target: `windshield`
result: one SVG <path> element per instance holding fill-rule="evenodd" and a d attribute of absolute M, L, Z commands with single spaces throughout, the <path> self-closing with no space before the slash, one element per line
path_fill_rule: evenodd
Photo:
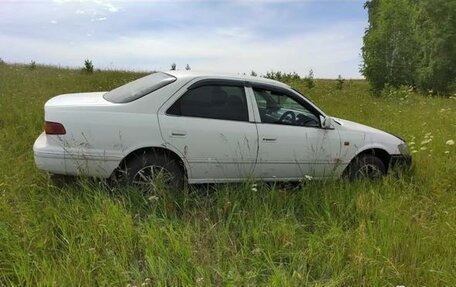
<path fill-rule="evenodd" d="M 105 100 L 115 103 L 126 103 L 134 101 L 142 97 L 167 85 L 175 81 L 176 79 L 175 77 L 165 73 L 159 72 L 154 73 L 136 80 L 128 83 L 113 90 L 107 93 L 103 96 Z"/>

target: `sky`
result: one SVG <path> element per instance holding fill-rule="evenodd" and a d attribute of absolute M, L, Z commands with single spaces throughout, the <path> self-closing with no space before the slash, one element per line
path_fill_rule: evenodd
<path fill-rule="evenodd" d="M 7 62 L 47 64 L 74 67 L 81 67 L 85 59 L 91 59 L 96 69 L 124 69 L 144 71 L 157 70 L 168 71 L 172 63 L 176 63 L 178 69 L 184 69 L 187 64 L 194 70 L 236 73 L 249 73 L 253 70 L 259 74 L 271 71 L 296 72 L 304 77 L 311 68 L 316 78 L 336 78 L 339 74 L 346 78 L 361 78 L 360 72 L 362 39 L 367 23 L 367 14 L 363 7 L 364 0 L 305 0 L 297 1 L 257 0 L 243 1 L 239 0 L 225 1 L 113 1 L 91 0 L 68 1 L 64 0 L 46 1 L 10 1 L 0 0 L 0 58 Z"/>

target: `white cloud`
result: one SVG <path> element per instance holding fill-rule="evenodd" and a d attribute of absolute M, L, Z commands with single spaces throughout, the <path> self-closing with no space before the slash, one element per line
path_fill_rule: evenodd
<path fill-rule="evenodd" d="M 228 37 L 223 33 L 206 34 L 203 39 L 195 37 L 201 31 L 177 31 L 164 33 L 146 34 L 128 37 L 119 37 L 112 40 L 96 40 L 67 43 L 25 39 L 13 37 L 4 38 L 0 37 L 0 42 L 7 42 L 16 48 L 17 55 L 26 55 L 27 59 L 32 58 L 40 62 L 55 64 L 64 64 L 79 66 L 84 58 L 93 59 L 95 64 L 101 67 L 113 67 L 133 69 L 167 70 L 170 63 L 175 62 L 182 67 L 188 63 L 196 70 L 215 70 L 233 73 L 255 71 L 261 73 L 271 70 L 278 70 L 290 72 L 295 71 L 303 75 L 310 69 L 314 70 L 316 77 L 333 78 L 340 74 L 347 78 L 352 77 L 356 78 L 360 77 L 358 70 L 359 56 L 360 38 L 356 31 L 357 24 L 350 23 L 334 25 L 321 30 L 276 40 L 258 40 L 248 37 Z M 5 54 L 4 48 L 0 47 L 0 54 Z M 247 36 L 249 31 L 243 31 Z"/>
<path fill-rule="evenodd" d="M 225 28 L 217 28 L 214 33 L 222 37 L 237 38 L 248 38 L 252 36 L 251 32 L 248 29 L 240 27 L 229 27 Z"/>
<path fill-rule="evenodd" d="M 28 62 L 32 59 L 40 63 L 75 66 L 80 66 L 84 59 L 91 58 L 97 67 L 158 70 L 168 70 L 170 63 L 175 62 L 182 68 L 188 63 L 195 70 L 214 70 L 234 73 L 255 71 L 260 74 L 272 70 L 306 74 L 313 68 L 316 77 L 334 78 L 341 74 L 344 78 L 359 77 L 360 51 L 365 24 L 364 19 L 353 20 L 349 16 L 327 15 L 320 19 L 320 11 L 313 15 L 311 3 L 291 5 L 256 3 L 251 1 L 219 2 L 181 2 L 169 1 L 156 3 L 83 0 L 75 2 L 67 0 L 57 0 L 52 4 L 22 4 L 24 9 L 18 9 L 15 3 L 0 8 L 0 27 L 8 27 L 0 32 L 0 42 L 9 44 L 0 46 L 0 56 L 8 61 Z M 11 15 L 16 9 L 20 15 Z M 361 3 L 359 9 L 364 14 Z"/>
<path fill-rule="evenodd" d="M 103 21 L 107 20 L 107 17 L 100 17 L 96 18 L 93 18 L 92 17 L 91 22 L 101 21 Z"/>
<path fill-rule="evenodd" d="M 72 0 L 53 0 L 53 2 L 61 5 L 68 4 L 76 4 L 95 7 L 100 7 L 105 10 L 112 13 L 116 13 L 120 11 L 122 7 L 113 4 L 113 1 L 101 0 L 80 0 L 76 1 Z M 77 9 L 75 14 L 83 14 L 86 12 L 85 11 L 81 9 Z M 117 4 L 121 1 L 116 1 Z"/>

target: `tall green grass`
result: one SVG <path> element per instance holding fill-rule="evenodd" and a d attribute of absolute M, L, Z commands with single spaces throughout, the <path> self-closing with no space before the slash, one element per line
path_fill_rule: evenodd
<path fill-rule="evenodd" d="M 456 286 L 456 146 L 445 144 L 450 139 L 456 140 L 456 100 L 452 98 L 430 98 L 403 90 L 378 98 L 370 97 L 366 81 L 346 81 L 343 90 L 337 90 L 335 81 L 317 80 L 315 88 L 309 90 L 301 80 L 289 83 L 304 93 L 331 115 L 354 120 L 398 134 L 413 142 L 415 173 L 405 176 L 389 176 L 380 182 L 308 182 L 299 188 L 285 189 L 280 186 L 260 184 L 256 187 L 249 181 L 242 184 L 202 187 L 176 196 L 162 191 L 146 196 L 131 188 L 109 189 L 101 183 L 85 180 L 58 184 L 33 166 L 32 144 L 42 129 L 44 102 L 55 95 L 70 92 L 107 90 L 141 76 L 137 73 L 111 71 L 95 72 L 89 75 L 79 71 L 38 66 L 33 70 L 21 65 L 0 65 L 0 285 L 33 286 L 113 285 L 178 286 L 256 286 L 260 285 L 289 286 Z"/>

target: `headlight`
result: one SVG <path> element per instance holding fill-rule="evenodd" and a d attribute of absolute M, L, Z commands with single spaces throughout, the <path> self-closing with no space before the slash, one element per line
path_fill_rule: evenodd
<path fill-rule="evenodd" d="M 399 150 L 402 155 L 410 155 L 410 151 L 407 144 L 405 143 L 401 143 L 403 144 L 399 144 L 398 147 Z"/>

